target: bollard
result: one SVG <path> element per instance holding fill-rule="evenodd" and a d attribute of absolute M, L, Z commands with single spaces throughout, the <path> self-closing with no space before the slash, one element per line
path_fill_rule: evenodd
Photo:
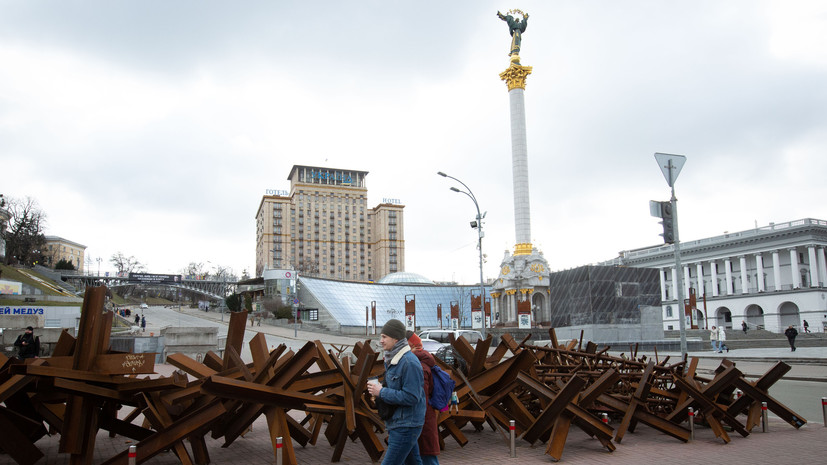
<path fill-rule="evenodd" d="M 689 428 L 690 435 L 689 437 L 690 441 L 695 439 L 695 413 L 693 408 L 689 406 L 688 410 Z"/>
<path fill-rule="evenodd" d="M 607 425 L 609 424 L 609 418 L 607 413 L 602 413 L 602 422 Z"/>
<path fill-rule="evenodd" d="M 821 399 L 823 414 L 823 426 L 827 427 L 827 397 L 822 397 Z"/>
<path fill-rule="evenodd" d="M 282 443 L 282 437 L 277 437 L 276 440 L 276 465 L 282 465 L 283 463 L 282 452 L 283 452 Z"/>
<path fill-rule="evenodd" d="M 515 424 L 515 420 L 509 420 L 510 440 L 510 457 L 514 458 L 516 457 Z"/>
<path fill-rule="evenodd" d="M 767 431 L 768 433 L 768 413 L 767 404 L 766 402 L 762 402 L 762 432 L 766 433 Z"/>
<path fill-rule="evenodd" d="M 128 451 L 128 465 L 136 465 L 137 455 L 137 449 L 135 445 L 130 445 Z"/>

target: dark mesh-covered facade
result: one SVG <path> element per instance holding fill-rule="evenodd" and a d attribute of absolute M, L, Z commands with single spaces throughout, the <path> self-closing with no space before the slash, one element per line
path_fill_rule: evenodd
<path fill-rule="evenodd" d="M 639 306 L 661 306 L 661 293 L 659 273 L 657 269 L 604 266 L 585 266 L 550 274 L 550 293 L 551 327 L 558 327 L 594 324 L 637 324 L 641 322 Z"/>

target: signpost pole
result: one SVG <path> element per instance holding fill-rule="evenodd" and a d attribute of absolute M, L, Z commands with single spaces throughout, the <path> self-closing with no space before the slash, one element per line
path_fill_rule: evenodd
<path fill-rule="evenodd" d="M 683 276 L 683 271 L 681 265 L 680 246 L 678 224 L 677 202 L 674 185 L 677 178 L 686 160 L 686 156 L 661 153 L 655 153 L 655 157 L 667 182 L 671 189 L 671 196 L 670 200 L 672 211 L 672 217 L 674 236 L 675 279 L 677 304 L 679 317 L 680 345 L 681 355 L 684 360 L 687 355 L 686 324 L 686 311 L 684 303 Z"/>

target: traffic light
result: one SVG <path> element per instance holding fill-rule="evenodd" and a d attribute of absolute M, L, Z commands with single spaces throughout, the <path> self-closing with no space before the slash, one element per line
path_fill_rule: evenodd
<path fill-rule="evenodd" d="M 665 243 L 672 244 L 675 242 L 674 225 L 674 221 L 672 205 L 670 201 L 660 202 L 660 211 L 662 220 L 661 223 L 663 227 L 663 231 L 662 235 Z"/>

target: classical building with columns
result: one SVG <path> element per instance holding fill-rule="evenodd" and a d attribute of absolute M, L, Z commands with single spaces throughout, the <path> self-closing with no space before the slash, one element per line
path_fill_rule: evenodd
<path fill-rule="evenodd" d="M 742 320 L 752 329 L 761 328 L 780 333 L 790 324 L 800 329 L 804 319 L 808 320 L 811 329 L 821 326 L 827 312 L 827 262 L 824 257 L 827 244 L 827 220 L 803 219 L 784 223 L 771 223 L 767 226 L 681 243 L 681 251 L 684 295 L 694 297 L 694 309 L 688 326 L 704 328 L 714 325 L 740 329 Z M 618 258 L 601 264 L 660 269 L 660 276 L 664 329 L 677 329 L 680 312 L 676 297 L 677 272 L 675 268 L 673 244 L 621 252 Z"/>

